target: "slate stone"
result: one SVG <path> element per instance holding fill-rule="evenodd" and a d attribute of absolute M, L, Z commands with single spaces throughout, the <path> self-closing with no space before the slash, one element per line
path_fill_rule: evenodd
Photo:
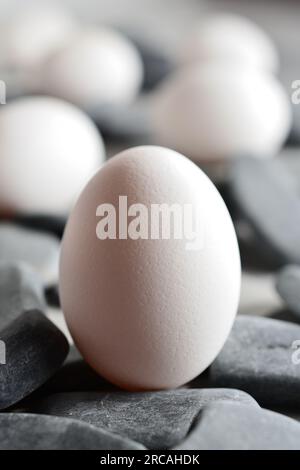
<path fill-rule="evenodd" d="M 47 232 L 54 235 L 61 240 L 65 227 L 67 220 L 67 216 L 57 216 L 37 214 L 38 215 L 19 215 L 14 218 L 13 222 L 24 227 L 37 231 L 43 232 Z"/>
<path fill-rule="evenodd" d="M 297 189 L 297 185 L 292 175 L 287 169 L 280 159 L 267 159 L 239 158 L 232 164 L 230 190 L 234 201 L 238 208 L 242 218 L 250 224 L 258 239 L 257 247 L 263 255 L 271 260 L 276 267 L 287 264 L 300 263 L 300 193 Z"/>
<path fill-rule="evenodd" d="M 294 360 L 296 352 L 294 348 L 296 341 L 300 340 L 300 326 L 292 323 L 261 317 L 239 315 L 236 320 L 230 335 L 222 350 L 210 368 L 211 386 L 236 388 L 247 392 L 255 398 L 260 404 L 268 405 L 281 405 L 300 406 L 300 365 Z"/>
<path fill-rule="evenodd" d="M 0 409 L 5 409 L 18 402 L 30 394 L 44 383 L 58 370 L 67 355 L 69 347 L 66 339 L 62 332 L 38 310 L 32 310 L 24 313 L 6 327 L 0 331 L 0 336 L 1 344 L 5 346 L 5 359 L 4 364 L 0 364 Z"/>
<path fill-rule="evenodd" d="M 57 284 L 52 284 L 54 285 L 47 286 L 45 289 L 45 295 L 47 303 L 49 306 L 57 308 L 61 308 L 60 307 L 59 288 Z"/>
<path fill-rule="evenodd" d="M 298 318 L 300 321 L 300 266 L 288 266 L 279 273 L 277 278 L 276 287 L 278 292 L 288 307 Z"/>
<path fill-rule="evenodd" d="M 43 286 L 37 274 L 29 267 L 22 263 L 12 263 L 0 262 L 0 331 L 12 321 L 19 317 L 24 312 L 35 309 L 43 311 L 46 307 Z"/>
<path fill-rule="evenodd" d="M 109 432 L 75 420 L 49 416 L 19 413 L 4 413 L 0 415 L 0 450 L 143 450 L 143 446 L 130 440 Z"/>
<path fill-rule="evenodd" d="M 48 283 L 56 281 L 58 276 L 59 242 L 55 236 L 23 228 L 13 224 L 5 223 L 0 223 L 0 261 L 11 262 L 24 262 L 28 264 L 38 272 L 44 281 Z"/>
<path fill-rule="evenodd" d="M 117 142 L 137 144 L 149 141 L 151 133 L 151 126 L 149 117 L 147 107 L 138 102 L 131 105 L 130 107 L 126 105 L 115 105 L 111 104 L 107 105 L 103 105 L 94 109 L 87 110 L 88 114 L 92 117 L 105 139 Z"/>
<path fill-rule="evenodd" d="M 185 440 L 175 447 L 176 450 L 300 450 L 300 424 L 296 421 L 290 418 L 274 412 L 246 405 L 238 406 L 232 403 L 222 403 L 205 407 L 196 420 L 191 431 Z"/>
<path fill-rule="evenodd" d="M 144 67 L 144 71 L 143 90 L 148 91 L 155 89 L 163 80 L 167 78 L 174 69 L 174 65 L 167 55 L 163 53 L 156 48 L 141 39 L 136 37 L 132 37 L 132 39 L 139 51 L 141 55 Z"/>
<path fill-rule="evenodd" d="M 88 391 L 118 390 L 118 388 L 99 375 L 85 362 L 80 353 L 73 344 L 70 348 L 69 353 L 62 367 L 57 371 L 53 377 L 46 382 L 44 386 L 39 389 L 38 393 L 43 395 L 51 393 L 69 392 Z"/>
<path fill-rule="evenodd" d="M 182 389 L 159 392 L 132 393 L 126 392 L 97 392 L 55 394 L 34 403 L 27 411 L 65 417 L 71 417 L 119 434 L 140 442 L 148 448 L 161 449 L 167 448 L 175 445 L 186 436 L 194 419 L 206 404 L 226 400 L 258 406 L 256 402 L 249 395 L 237 390 L 210 389 L 194 390 Z"/>

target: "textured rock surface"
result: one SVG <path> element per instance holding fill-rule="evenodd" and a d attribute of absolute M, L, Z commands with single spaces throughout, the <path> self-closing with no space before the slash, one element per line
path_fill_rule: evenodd
<path fill-rule="evenodd" d="M 297 421 L 274 412 L 246 405 L 240 406 L 230 403 L 223 403 L 207 406 L 201 413 L 194 424 L 193 428 L 186 439 L 177 446 L 176 449 L 185 450 L 300 450 L 300 425 Z"/>
<path fill-rule="evenodd" d="M 300 266 L 288 266 L 282 270 L 278 276 L 276 286 L 278 292 L 282 298 L 285 302 L 287 306 L 298 318 L 300 321 Z"/>
<path fill-rule="evenodd" d="M 23 313 L 26 311 L 35 309 L 43 311 L 45 309 L 46 305 L 42 283 L 36 273 L 29 267 L 22 263 L 12 263 L 0 262 L 0 331 L 12 321 L 19 317 Z"/>
<path fill-rule="evenodd" d="M 210 368 L 211 386 L 236 388 L 248 392 L 261 404 L 269 405 L 276 404 L 300 405 L 300 365 L 293 362 L 293 355 L 295 351 L 293 347 L 294 341 L 300 340 L 300 326 L 292 323 L 272 319 L 246 316 L 238 316 L 234 324 L 231 334 L 221 352 Z"/>
<path fill-rule="evenodd" d="M 0 409 L 6 408 L 18 402 L 46 382 L 59 368 L 67 355 L 69 346 L 67 341 L 62 332 L 40 312 L 36 310 L 32 310 L 25 313 L 11 323 L 7 327 L 0 331 L 0 338 L 5 346 L 6 356 L 5 364 L 1 364 L 0 369 Z"/>
<path fill-rule="evenodd" d="M 300 263 L 300 251 L 299 247 L 300 233 L 300 195 L 297 184 L 282 162 L 278 159 L 260 159 L 240 158 L 233 164 L 231 178 L 231 194 L 242 216 L 251 226 L 258 238 L 257 248 L 266 256 L 270 258 L 274 264 L 278 265 L 296 263 Z"/>
<path fill-rule="evenodd" d="M 76 393 L 54 394 L 34 404 L 31 411 L 52 415 L 75 418 L 107 430 L 137 440 L 149 448 L 167 448 L 175 445 L 186 436 L 194 420 L 202 408 L 207 404 L 226 400 L 258 406 L 256 402 L 248 395 L 236 390 L 210 389 L 197 390 L 175 390 L 163 392 L 129 393 L 116 392 L 110 393 Z"/>
<path fill-rule="evenodd" d="M 0 450 L 96 450 L 136 450 L 143 449 L 143 446 L 130 440 L 75 420 L 48 416 L 18 413 L 5 413 L 0 415 Z"/>
<path fill-rule="evenodd" d="M 35 269 L 41 276 L 45 282 L 52 282 L 57 280 L 58 274 L 59 243 L 56 237 L 48 234 L 41 233 L 23 228 L 16 225 L 4 223 L 0 223 L 0 261 L 13 262 L 25 262 Z"/>

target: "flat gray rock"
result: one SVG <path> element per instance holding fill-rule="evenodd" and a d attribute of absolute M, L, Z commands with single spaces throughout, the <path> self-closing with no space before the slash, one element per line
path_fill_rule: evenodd
<path fill-rule="evenodd" d="M 67 355 L 69 347 L 67 340 L 60 330 L 40 312 L 35 310 L 25 312 L 11 323 L 7 327 L 0 331 L 0 337 L 2 348 L 0 371 L 0 409 L 5 409 L 18 402 L 29 395 L 47 381 L 61 366 Z"/>
<path fill-rule="evenodd" d="M 24 262 L 36 270 L 46 283 L 56 282 L 58 277 L 59 242 L 56 236 L 40 232 L 23 228 L 13 224 L 5 223 L 0 223 L 0 261 L 11 262 Z"/>
<path fill-rule="evenodd" d="M 300 264 L 300 195 L 298 183 L 280 159 L 266 159 L 240 158 L 235 161 L 232 166 L 230 189 L 231 195 L 240 213 L 241 217 L 250 224 L 258 239 L 256 247 L 264 257 L 268 257 L 275 265 Z"/>
<path fill-rule="evenodd" d="M 12 321 L 19 317 L 23 313 L 29 310 L 35 310 L 35 309 L 43 311 L 46 307 L 43 286 L 37 274 L 28 266 L 22 263 L 12 263 L 0 262 L 0 331 Z"/>
<path fill-rule="evenodd" d="M 143 450 L 143 446 L 130 440 L 75 420 L 56 417 L 21 413 L 4 413 L 0 415 L 0 450 Z"/>
<path fill-rule="evenodd" d="M 294 313 L 300 321 L 300 266 L 287 266 L 280 272 L 277 278 L 276 287 L 278 292 L 286 304 L 290 311 Z"/>
<path fill-rule="evenodd" d="M 195 422 L 191 431 L 185 440 L 175 447 L 176 450 L 300 450 L 300 425 L 297 421 L 277 413 L 271 411 L 244 405 L 240 406 L 230 403 L 223 403 L 207 406 L 201 413 Z"/>
<path fill-rule="evenodd" d="M 210 403 L 230 400 L 230 401 L 258 406 L 256 402 L 249 395 L 237 390 L 210 389 L 194 390 L 182 389 L 173 391 L 137 393 L 122 392 L 76 393 L 54 394 L 33 404 L 29 411 L 58 416 L 74 418 L 140 442 L 148 448 L 159 449 L 169 448 L 185 438 L 194 420 L 203 407 Z"/>
<path fill-rule="evenodd" d="M 295 341 L 300 340 L 300 326 L 292 323 L 267 318 L 241 315 L 237 317 L 230 335 L 222 350 L 210 368 L 211 386 L 236 388 L 247 392 L 255 398 L 260 404 L 271 405 L 300 405 L 300 364 L 293 360 L 296 352 L 293 346 Z"/>

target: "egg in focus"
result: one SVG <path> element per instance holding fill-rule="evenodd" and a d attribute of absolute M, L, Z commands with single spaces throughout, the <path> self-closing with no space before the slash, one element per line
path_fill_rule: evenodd
<path fill-rule="evenodd" d="M 108 161 L 89 182 L 81 194 L 69 218 L 62 242 L 60 265 L 60 295 L 63 312 L 75 343 L 88 363 L 101 375 L 116 385 L 129 390 L 153 390 L 177 387 L 191 380 L 207 368 L 218 354 L 228 336 L 236 314 L 239 300 L 241 271 L 239 252 L 233 224 L 221 196 L 206 175 L 187 158 L 169 149 L 145 145 L 127 150 Z M 153 224 L 152 215 L 148 221 L 146 238 L 141 237 L 134 215 L 155 205 L 167 207 L 191 207 L 199 220 L 196 240 L 200 242 L 192 249 L 184 237 L 151 238 Z M 100 207 L 115 208 L 116 224 L 108 229 L 109 236 L 100 240 L 96 229 L 103 219 L 97 216 Z M 120 196 L 127 198 L 128 232 L 119 232 L 125 211 L 120 206 Z M 135 224 L 138 236 L 130 235 L 131 222 Z"/>

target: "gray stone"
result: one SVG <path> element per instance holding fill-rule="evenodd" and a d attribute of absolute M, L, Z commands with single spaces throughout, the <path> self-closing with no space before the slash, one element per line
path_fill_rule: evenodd
<path fill-rule="evenodd" d="M 117 387 L 112 384 L 95 372 L 84 360 L 79 352 L 73 344 L 63 365 L 50 380 L 46 382 L 44 386 L 38 392 L 44 395 L 51 393 L 71 392 L 88 391 L 97 391 L 118 390 Z"/>
<path fill-rule="evenodd" d="M 18 413 L 4 413 L 0 415 L 0 450 L 143 450 L 143 446 L 130 440 L 104 430 L 99 429 L 85 423 L 71 419 L 39 415 Z"/>
<path fill-rule="evenodd" d="M 238 406 L 232 403 L 223 403 L 207 406 L 201 413 L 195 422 L 193 427 L 187 438 L 176 447 L 176 450 L 300 450 L 300 424 L 296 421 L 290 418 L 271 411 L 246 405 Z"/>
<path fill-rule="evenodd" d="M 26 397 L 43 384 L 58 370 L 67 355 L 69 347 L 66 339 L 62 332 L 40 312 L 35 310 L 25 312 L 0 332 L 0 338 L 3 349 L 2 360 L 0 366 L 0 409 L 4 409 L 18 402 Z"/>
<path fill-rule="evenodd" d="M 276 287 L 278 292 L 282 298 L 285 302 L 290 311 L 294 313 L 300 321 L 300 266 L 288 266 L 279 273 L 277 280 Z"/>
<path fill-rule="evenodd" d="M 276 266 L 296 263 L 300 263 L 300 194 L 295 180 L 280 159 L 266 159 L 240 158 L 235 161 L 232 166 L 230 189 L 232 197 L 243 219 L 249 223 L 257 238 L 256 248 L 260 251 L 263 256 L 269 258 Z"/>
<path fill-rule="evenodd" d="M 270 405 L 290 405 L 300 406 L 300 364 L 294 360 L 296 354 L 295 341 L 300 341 L 300 326 L 289 322 L 259 317 L 242 315 L 237 317 L 230 335 L 222 350 L 210 368 L 211 386 L 236 388 L 248 392 L 261 404 Z"/>
<path fill-rule="evenodd" d="M 22 263 L 12 263 L 0 262 L 0 331 L 12 321 L 26 311 L 35 309 L 43 311 L 46 307 L 46 303 L 42 284 L 36 273 L 28 266 Z"/>
<path fill-rule="evenodd" d="M 57 284 L 52 284 L 54 285 L 47 286 L 45 289 L 45 295 L 47 303 L 49 306 L 57 308 L 60 308 L 60 301 L 59 292 L 59 288 Z"/>
<path fill-rule="evenodd" d="M 68 217 L 63 216 L 39 215 L 18 215 L 13 219 L 14 223 L 18 224 L 27 228 L 37 231 L 49 233 L 54 235 L 60 239 L 62 238 L 66 223 Z"/>
<path fill-rule="evenodd" d="M 248 395 L 236 390 L 210 389 L 194 390 L 183 389 L 170 391 L 137 393 L 122 392 L 76 393 L 55 394 L 34 403 L 29 411 L 58 416 L 75 418 L 96 426 L 119 434 L 140 442 L 148 448 L 161 449 L 170 447 L 175 445 L 186 436 L 194 419 L 205 405 L 226 400 L 258 406 L 256 402 Z"/>
<path fill-rule="evenodd" d="M 23 228 L 16 225 L 5 223 L 0 223 L 0 261 L 11 262 L 24 262 L 28 264 L 38 272 L 44 281 L 48 283 L 56 281 L 58 276 L 59 242 L 57 238 L 49 234 L 39 232 Z"/>

